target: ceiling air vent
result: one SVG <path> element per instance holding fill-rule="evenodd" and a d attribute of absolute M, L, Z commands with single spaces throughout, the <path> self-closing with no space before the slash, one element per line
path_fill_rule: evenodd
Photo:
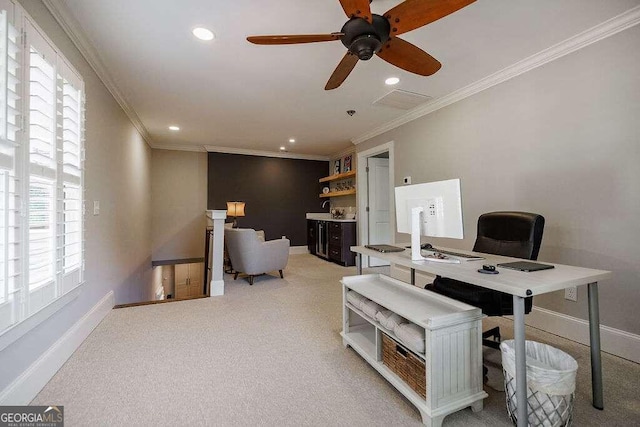
<path fill-rule="evenodd" d="M 373 102 L 373 105 L 379 106 L 383 106 L 405 110 L 409 110 L 434 98 L 429 96 L 401 90 L 394 90 Z"/>

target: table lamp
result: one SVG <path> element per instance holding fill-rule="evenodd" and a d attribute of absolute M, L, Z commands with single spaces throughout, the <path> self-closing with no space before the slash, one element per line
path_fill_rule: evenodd
<path fill-rule="evenodd" d="M 233 218 L 233 223 L 232 228 L 238 228 L 237 217 L 241 217 L 245 216 L 245 202 L 231 201 L 233 202 L 227 202 L 227 215 Z"/>

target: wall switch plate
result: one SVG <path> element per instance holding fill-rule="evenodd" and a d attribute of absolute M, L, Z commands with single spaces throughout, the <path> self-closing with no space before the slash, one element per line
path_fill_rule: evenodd
<path fill-rule="evenodd" d="M 571 287 L 565 289 L 565 299 L 568 300 L 572 301 L 577 302 L 577 287 Z"/>
<path fill-rule="evenodd" d="M 94 201 L 93 204 L 93 215 L 99 215 L 100 211 L 100 202 L 98 201 Z"/>
<path fill-rule="evenodd" d="M 411 184 L 411 176 L 408 176 L 403 178 L 403 183 L 404 185 L 408 185 Z"/>

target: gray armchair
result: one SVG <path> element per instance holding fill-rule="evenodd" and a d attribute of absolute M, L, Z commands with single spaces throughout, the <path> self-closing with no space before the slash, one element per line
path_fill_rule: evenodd
<path fill-rule="evenodd" d="M 248 276 L 249 284 L 252 285 L 254 276 L 277 270 L 283 279 L 283 271 L 286 266 L 288 261 L 290 242 L 288 239 L 279 239 L 266 242 L 259 238 L 257 232 L 252 229 L 235 229 L 225 229 L 225 240 L 229 257 L 233 268 L 235 271 L 234 280 L 237 279 L 239 273 L 243 273 Z"/>

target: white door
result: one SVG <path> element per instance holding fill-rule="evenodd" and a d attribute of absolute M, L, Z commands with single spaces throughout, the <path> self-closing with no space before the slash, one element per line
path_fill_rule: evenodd
<path fill-rule="evenodd" d="M 369 244 L 390 244 L 392 241 L 391 234 L 390 219 L 389 158 L 381 158 L 371 157 L 367 159 L 368 169 L 368 194 L 369 210 L 368 214 L 369 236 Z M 371 257 L 369 263 L 370 267 L 390 265 L 387 261 Z"/>

